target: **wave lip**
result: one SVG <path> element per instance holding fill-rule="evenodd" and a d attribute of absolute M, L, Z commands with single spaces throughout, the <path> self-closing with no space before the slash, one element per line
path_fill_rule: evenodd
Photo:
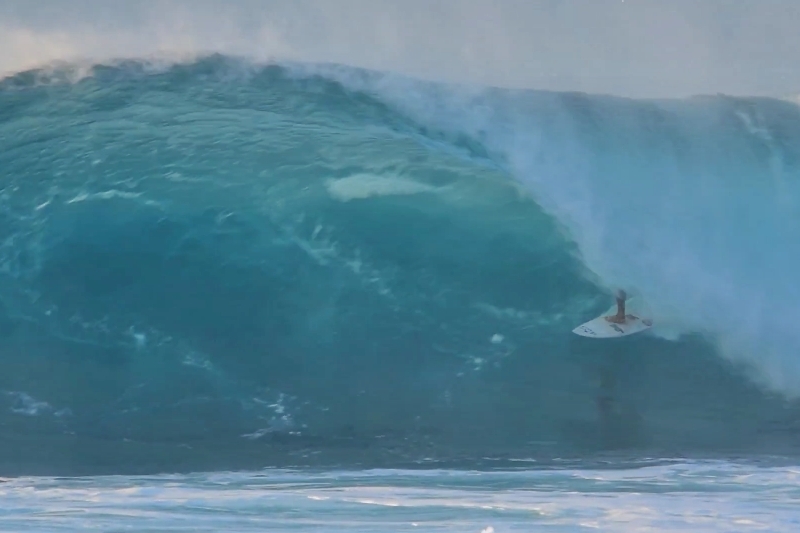
<path fill-rule="evenodd" d="M 105 62 L 117 58 L 157 58 L 170 54 L 188 62 L 213 53 L 262 61 L 279 59 L 315 63 L 333 63 L 393 72 L 434 80 L 506 87 L 617 94 L 625 96 L 677 96 L 726 92 L 742 95 L 781 95 L 795 92 L 800 82 L 796 69 L 789 68 L 798 47 L 796 12 L 778 3 L 772 6 L 727 3 L 724 7 L 702 3 L 633 5 L 623 2 L 596 2 L 579 8 L 479 1 L 418 7 L 411 10 L 400 0 L 352 0 L 336 5 L 282 1 L 269 2 L 204 0 L 174 0 L 170 2 L 111 5 L 91 1 L 63 4 L 52 2 L 40 9 L 16 1 L 0 7 L 0 72 L 17 72 L 53 62 Z M 768 40 L 761 29 L 767 27 L 771 30 Z M 735 28 L 736 42 L 731 42 L 731 28 Z"/>

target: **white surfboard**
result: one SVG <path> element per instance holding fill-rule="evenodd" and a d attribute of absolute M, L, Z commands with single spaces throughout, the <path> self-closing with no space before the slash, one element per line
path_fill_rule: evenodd
<path fill-rule="evenodd" d="M 652 325 L 652 320 L 646 317 L 641 316 L 641 313 L 627 313 L 625 322 L 621 324 L 614 323 L 607 320 L 606 317 L 616 315 L 617 308 L 616 304 L 600 316 L 580 325 L 573 330 L 573 333 L 581 336 L 595 338 L 610 338 L 626 336 L 640 332 L 650 328 Z M 626 301 L 626 311 L 628 306 Z"/>

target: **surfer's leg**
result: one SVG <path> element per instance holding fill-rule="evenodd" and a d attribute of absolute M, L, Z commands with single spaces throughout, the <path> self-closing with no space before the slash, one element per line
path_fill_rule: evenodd
<path fill-rule="evenodd" d="M 617 317 L 624 319 L 626 315 L 625 312 L 625 304 L 627 297 L 625 291 L 619 289 L 616 299 L 618 311 L 617 309 Z"/>
<path fill-rule="evenodd" d="M 613 316 L 607 318 L 610 322 L 615 323 L 624 323 L 626 319 L 625 308 L 626 293 L 623 290 L 619 290 L 616 298 L 617 308 L 617 314 Z"/>

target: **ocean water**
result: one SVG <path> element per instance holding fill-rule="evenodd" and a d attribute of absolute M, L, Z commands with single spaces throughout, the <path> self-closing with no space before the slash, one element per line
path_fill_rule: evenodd
<path fill-rule="evenodd" d="M 587 531 L 796 532 L 800 522 L 797 511 L 799 470 L 795 467 L 768 467 L 715 462 L 644 464 L 635 469 L 571 469 L 567 464 L 555 469 L 526 468 L 514 471 L 492 472 L 441 470 L 373 470 L 354 472 L 306 472 L 271 470 L 248 474 L 238 473 L 57 479 L 51 478 L 21 478 L 0 486 L 4 531 L 130 531 L 153 532 L 192 531 L 205 532 L 228 531 L 466 532 L 485 533 L 508 531 Z"/>
<path fill-rule="evenodd" d="M 798 525 L 797 459 L 800 442 L 800 282 L 800 108 L 787 100 L 717 96 L 674 100 L 636 100 L 593 95 L 443 85 L 341 66 L 259 64 L 222 55 L 175 63 L 132 61 L 26 71 L 0 80 L 0 477 L 2 531 L 223 531 L 272 530 L 425 531 L 793 531 Z M 617 287 L 629 291 L 656 323 L 646 334 L 601 342 L 574 336 L 571 329 L 609 308 Z"/>

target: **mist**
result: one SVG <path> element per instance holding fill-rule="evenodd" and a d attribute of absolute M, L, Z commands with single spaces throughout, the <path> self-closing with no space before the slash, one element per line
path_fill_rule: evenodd
<path fill-rule="evenodd" d="M 611 94 L 633 97 L 678 97 L 701 94 L 788 96 L 800 93 L 800 72 L 795 55 L 800 47 L 800 4 L 795 0 L 668 0 L 127 0 L 0 0 L 0 74 L 5 75 L 62 61 L 103 61 L 122 58 L 175 58 L 215 52 L 245 56 L 260 61 L 330 62 L 405 74 L 426 79 L 508 87 Z"/>

